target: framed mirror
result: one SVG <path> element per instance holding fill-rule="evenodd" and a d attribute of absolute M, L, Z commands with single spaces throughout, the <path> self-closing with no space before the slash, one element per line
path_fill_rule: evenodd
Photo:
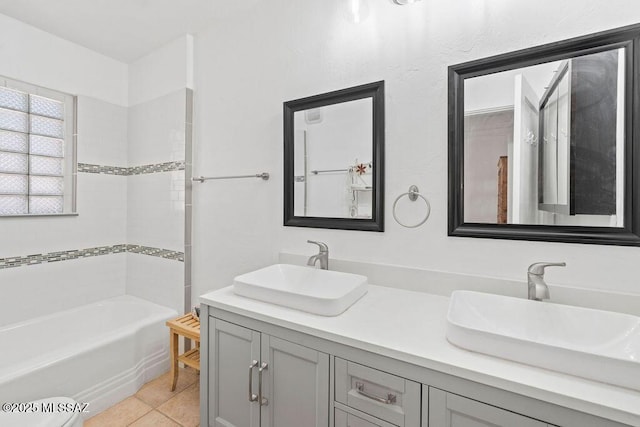
<path fill-rule="evenodd" d="M 452 236 L 532 240 L 640 246 L 640 147 L 638 143 L 640 91 L 638 87 L 640 26 L 636 25 L 456 65 L 449 67 L 449 214 L 448 233 Z"/>
<path fill-rule="evenodd" d="M 372 83 L 291 101 L 284 102 L 284 226 L 292 226 L 371 231 L 384 231 L 384 81 Z"/>

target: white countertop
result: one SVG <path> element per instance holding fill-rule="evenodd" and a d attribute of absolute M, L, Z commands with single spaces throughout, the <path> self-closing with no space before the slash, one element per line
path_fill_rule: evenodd
<path fill-rule="evenodd" d="M 335 317 L 323 317 L 235 295 L 231 286 L 200 296 L 201 303 L 231 312 L 399 360 L 505 390 L 616 421 L 640 427 L 640 392 L 605 384 L 464 350 L 449 343 L 446 338 L 446 315 L 450 298 L 430 294 L 370 285 L 368 293 L 359 301 L 342 314 Z"/>

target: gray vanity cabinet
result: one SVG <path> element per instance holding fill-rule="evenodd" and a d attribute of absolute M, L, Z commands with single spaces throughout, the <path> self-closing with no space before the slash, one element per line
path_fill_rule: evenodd
<path fill-rule="evenodd" d="M 329 423 L 329 356 L 324 353 L 210 316 L 208 328 L 208 387 L 209 391 L 208 402 L 209 411 L 208 424 L 213 427 L 292 427 L 307 426 L 326 427 Z"/>
<path fill-rule="evenodd" d="M 201 425 L 213 427 L 499 427 L 624 427 L 620 423 L 426 368 L 241 315 L 202 305 L 201 312 L 201 332 L 203 339 L 201 343 Z"/>
<path fill-rule="evenodd" d="M 502 409 L 431 387 L 424 386 L 423 391 L 425 398 L 425 407 L 427 402 L 426 395 L 428 388 L 428 410 L 423 410 L 423 426 L 452 427 L 510 427 L 514 426 L 523 427 L 550 427 L 549 424 Z"/>

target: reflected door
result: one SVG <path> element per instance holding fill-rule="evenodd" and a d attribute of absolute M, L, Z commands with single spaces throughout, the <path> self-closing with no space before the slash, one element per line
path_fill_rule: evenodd
<path fill-rule="evenodd" d="M 538 109 L 539 99 L 531 85 L 523 75 L 519 74 L 515 78 L 514 129 L 514 144 L 511 169 L 513 171 L 510 175 L 513 181 L 512 187 L 511 210 L 511 223 L 518 224 L 537 224 L 538 184 L 538 151 L 539 114 Z"/>

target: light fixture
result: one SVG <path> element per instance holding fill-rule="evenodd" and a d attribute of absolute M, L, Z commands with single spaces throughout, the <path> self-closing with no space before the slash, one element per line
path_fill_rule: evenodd
<path fill-rule="evenodd" d="M 393 0 L 394 3 L 398 5 L 405 5 L 417 2 L 418 0 Z"/>

